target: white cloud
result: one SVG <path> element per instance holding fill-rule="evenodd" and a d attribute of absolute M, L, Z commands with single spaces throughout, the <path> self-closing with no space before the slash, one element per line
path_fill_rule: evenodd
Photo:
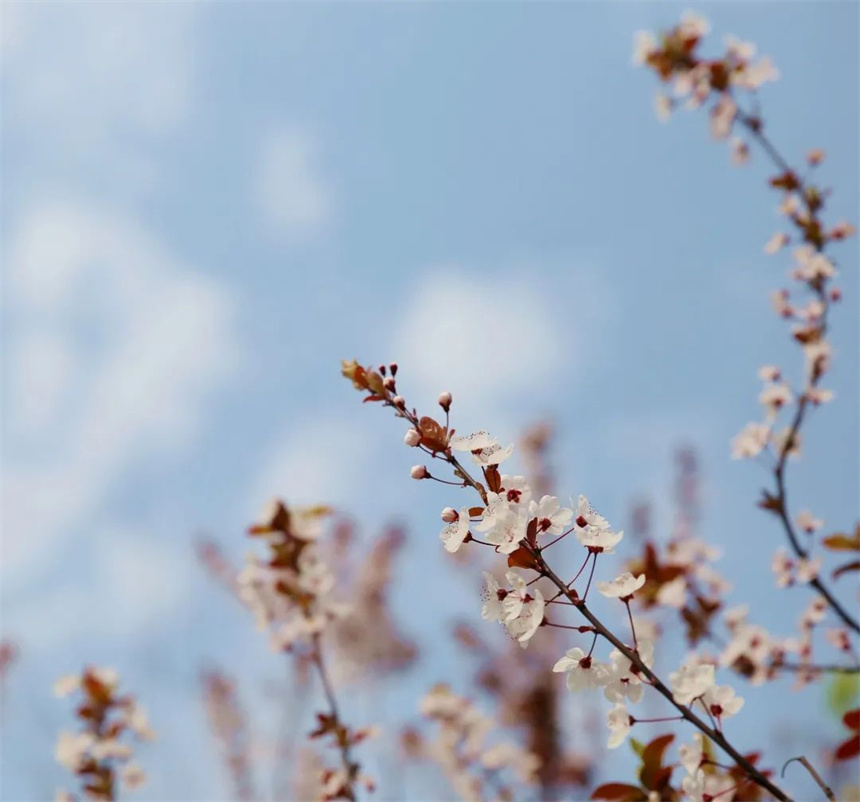
<path fill-rule="evenodd" d="M 293 127 L 283 127 L 267 133 L 260 147 L 255 175 L 255 192 L 258 204 L 271 231 L 275 234 L 292 241 L 312 238 L 324 231 L 331 218 L 333 202 L 331 188 L 320 165 L 317 141 L 308 131 Z"/>
<path fill-rule="evenodd" d="M 131 530 L 115 523 L 99 527 L 86 546 L 92 557 L 87 560 L 86 581 L 79 575 L 67 575 L 67 583 L 44 587 L 27 603 L 8 608 L 3 623 L 4 631 L 22 642 L 23 647 L 29 651 L 66 644 L 83 636 L 105 635 L 113 638 L 133 635 L 139 639 L 163 630 L 165 620 L 176 615 L 177 611 L 189 598 L 190 575 L 197 567 L 190 561 L 186 542 L 172 543 L 156 540 L 144 530 Z"/>
<path fill-rule="evenodd" d="M 602 331 L 599 326 L 605 302 L 594 278 L 580 270 L 566 270 L 561 281 L 553 275 L 554 286 L 538 271 L 527 269 L 487 272 L 480 278 L 454 265 L 430 269 L 410 289 L 395 324 L 390 355 L 402 365 L 403 384 L 418 391 L 422 405 L 445 389 L 454 393 L 458 410 L 504 407 L 528 394 L 539 399 L 565 375 L 581 369 L 598 347 Z"/>
<path fill-rule="evenodd" d="M 3 256 L 7 279 L 4 312 L 11 335 L 7 347 L 10 391 L 4 411 L 3 567 L 10 579 L 20 580 L 46 560 L 55 559 L 63 539 L 98 509 L 125 470 L 140 457 L 155 450 L 170 452 L 194 436 L 204 403 L 234 367 L 237 354 L 232 303 L 223 285 L 193 272 L 131 221 L 76 201 L 73 206 L 59 202 L 41 204 L 24 215 Z"/>
<path fill-rule="evenodd" d="M 169 132 L 182 122 L 187 114 L 196 58 L 192 29 L 202 5 L 195 3 L 150 4 L 144 3 L 4 3 L 3 68 L 4 126 L 24 125 L 38 132 L 41 141 L 49 138 L 65 147 L 84 148 L 97 154 L 107 141 L 130 130 L 152 136 Z"/>
<path fill-rule="evenodd" d="M 282 434 L 273 439 L 268 452 L 261 461 L 261 468 L 250 489 L 247 514 L 256 515 L 270 498 L 281 497 L 289 504 L 317 504 L 348 505 L 355 497 L 363 480 L 361 471 L 356 468 L 367 462 L 367 456 L 373 448 L 373 443 L 367 431 L 339 418 L 335 413 L 329 414 L 323 412 L 308 421 L 291 421 Z"/>

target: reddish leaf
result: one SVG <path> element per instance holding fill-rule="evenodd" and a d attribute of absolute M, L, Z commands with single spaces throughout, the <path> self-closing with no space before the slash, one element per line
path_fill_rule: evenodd
<path fill-rule="evenodd" d="M 473 507 L 469 509 L 469 513 L 470 517 L 479 517 L 483 514 L 485 507 Z"/>
<path fill-rule="evenodd" d="M 860 559 L 843 565 L 834 570 L 832 576 L 834 580 L 846 573 L 860 570 Z"/>
<path fill-rule="evenodd" d="M 533 554 L 522 547 L 520 547 L 508 556 L 508 567 L 532 568 L 536 569 L 538 564 Z"/>
<path fill-rule="evenodd" d="M 591 799 L 617 800 L 619 802 L 642 802 L 649 797 L 643 790 L 636 786 L 620 783 L 608 783 L 600 786 L 593 791 Z"/>
<path fill-rule="evenodd" d="M 775 188 L 780 188 L 789 191 L 797 189 L 801 186 L 797 176 L 790 170 L 780 175 L 770 179 L 770 185 Z"/>
<path fill-rule="evenodd" d="M 826 548 L 836 551 L 860 551 L 860 523 L 852 537 L 844 533 L 837 533 L 822 539 L 822 543 Z"/>
<path fill-rule="evenodd" d="M 367 396 L 363 399 L 362 403 L 382 401 L 386 399 L 382 396 L 374 394 Z"/>
<path fill-rule="evenodd" d="M 852 730 L 860 731 L 860 708 L 852 710 L 845 713 L 843 717 L 843 722 L 845 726 Z"/>
<path fill-rule="evenodd" d="M 860 734 L 855 736 L 842 743 L 837 749 L 834 756 L 837 761 L 847 760 L 860 755 Z"/>
<path fill-rule="evenodd" d="M 764 489 L 762 492 L 762 496 L 757 505 L 762 509 L 771 512 L 778 515 L 782 509 L 782 503 L 779 498 Z"/>
<path fill-rule="evenodd" d="M 527 526 L 526 539 L 530 546 L 536 547 L 537 543 L 537 518 L 531 520 Z"/>
<path fill-rule="evenodd" d="M 662 763 L 665 750 L 674 739 L 674 734 L 667 734 L 654 739 L 646 746 L 642 754 L 643 765 L 640 771 L 640 780 L 645 788 L 655 791 L 659 776 L 662 774 Z M 671 768 L 669 774 L 671 775 Z"/>
<path fill-rule="evenodd" d="M 448 433 L 445 428 L 428 415 L 420 419 L 419 424 L 419 429 L 421 436 L 421 444 L 435 453 L 445 451 L 448 446 Z"/>
<path fill-rule="evenodd" d="M 491 465 L 484 469 L 484 475 L 490 491 L 498 493 L 501 489 L 501 475 L 497 465 Z"/>

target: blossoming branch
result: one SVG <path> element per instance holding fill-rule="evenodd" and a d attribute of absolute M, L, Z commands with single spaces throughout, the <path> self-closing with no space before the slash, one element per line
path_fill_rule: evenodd
<path fill-rule="evenodd" d="M 56 747 L 56 760 L 82 781 L 81 791 L 86 798 L 100 800 L 116 800 L 120 789 L 132 791 L 144 784 L 147 776 L 133 759 L 133 748 L 129 740 L 153 740 L 155 736 L 144 710 L 131 695 L 119 695 L 119 676 L 115 669 L 88 667 L 81 674 L 62 677 L 53 688 L 58 698 L 80 693 L 81 700 L 76 709 L 76 715 L 82 725 L 78 732 L 64 730 L 60 733 Z M 56 797 L 58 802 L 74 802 L 76 795 L 60 789 Z"/>
<path fill-rule="evenodd" d="M 781 800 L 791 799 L 754 762 L 731 745 L 723 733 L 723 721 L 738 712 L 743 703 L 729 686 L 717 686 L 714 664 L 689 661 L 668 677 L 671 688 L 653 672 L 653 643 L 638 640 L 629 604 L 646 577 L 628 574 L 594 585 L 599 594 L 624 603 L 631 627 L 632 645 L 623 641 L 598 618 L 587 603 L 599 556 L 613 551 L 623 538 L 582 494 L 564 508 L 556 497 L 547 495 L 535 500 L 524 476 L 501 474 L 499 465 L 512 456 L 513 445 L 503 446 L 484 430 L 460 437 L 450 425 L 451 393 L 443 392 L 437 400 L 446 417 L 444 425 L 429 416 L 420 416 L 397 391 L 397 364 L 368 367 L 344 360 L 342 372 L 365 397 L 365 402 L 381 403 L 410 424 L 404 438 L 405 444 L 446 465 L 453 471 L 454 480 L 439 478 L 424 464 L 415 465 L 410 472 L 413 480 L 431 480 L 476 491 L 482 504 L 475 506 L 447 507 L 440 514 L 445 525 L 439 534 L 444 548 L 452 553 L 471 542 L 509 556 L 504 584 L 491 574 L 485 574 L 485 600 L 481 617 L 498 622 L 525 648 L 541 626 L 557 627 L 591 635 L 588 652 L 576 646 L 557 662 L 553 670 L 567 673 L 569 690 L 601 689 L 613 706 L 608 715 L 609 749 L 621 745 L 637 721 L 625 705 L 641 700 L 643 684 L 652 686 L 679 714 L 661 719 L 665 721 L 686 720 L 726 752 L 744 774 L 743 783 L 754 782 Z M 585 560 L 570 580 L 563 580 L 544 556 L 551 546 L 573 533 L 585 550 Z M 575 626 L 547 618 L 548 605 L 576 609 L 589 623 Z M 693 797 L 703 794 L 708 777 L 699 767 L 681 782 Z M 455 453 L 470 454 L 484 481 L 477 480 L 463 465 Z M 604 663 L 593 656 L 600 638 L 615 648 Z M 533 584 L 541 578 L 549 579 L 558 590 L 549 600 Z M 534 576 L 524 576 L 517 569 L 532 571 Z"/>

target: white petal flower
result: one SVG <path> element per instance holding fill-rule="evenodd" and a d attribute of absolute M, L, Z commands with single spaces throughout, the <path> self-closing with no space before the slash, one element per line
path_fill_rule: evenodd
<path fill-rule="evenodd" d="M 646 578 L 644 574 L 634 577 L 630 572 L 626 572 L 608 582 L 600 582 L 596 583 L 596 587 L 601 594 L 609 598 L 613 598 L 628 599 L 645 584 Z"/>
<path fill-rule="evenodd" d="M 77 734 L 67 731 L 60 731 L 55 749 L 55 759 L 61 764 L 73 772 L 77 772 L 85 758 L 89 750 L 95 742 L 94 737 L 88 733 Z"/>
<path fill-rule="evenodd" d="M 693 746 L 684 744 L 679 747 L 680 762 L 689 775 L 695 777 L 701 765 L 703 754 L 703 743 L 701 733 L 693 733 Z"/>
<path fill-rule="evenodd" d="M 593 552 L 600 553 L 610 554 L 614 553 L 614 547 L 620 542 L 623 537 L 623 530 L 616 533 L 608 529 L 603 529 L 593 526 L 589 526 L 583 529 L 577 529 L 575 533 L 580 543 L 588 548 Z"/>
<path fill-rule="evenodd" d="M 483 517 L 482 522 L 475 527 L 479 531 L 486 531 L 486 541 L 497 547 L 500 553 L 509 554 L 515 551 L 527 534 L 528 518 L 527 510 L 520 504 L 511 504 L 501 497 L 491 499 Z"/>
<path fill-rule="evenodd" d="M 129 763 L 122 768 L 120 772 L 120 778 L 123 785 L 127 790 L 132 791 L 142 786 L 146 780 L 146 775 L 140 766 L 135 763 Z"/>
<path fill-rule="evenodd" d="M 481 430 L 466 436 L 460 436 L 452 438 L 449 444 L 451 448 L 456 451 L 470 451 L 468 452 L 480 451 L 498 443 L 497 439 L 491 436 L 488 432 Z"/>
<path fill-rule="evenodd" d="M 584 529 L 590 527 L 601 529 L 609 530 L 610 526 L 607 520 L 593 509 L 586 496 L 580 495 L 576 504 L 571 498 L 571 503 L 574 508 L 575 516 L 575 524 L 577 528 Z"/>
<path fill-rule="evenodd" d="M 93 677 L 100 683 L 111 690 L 115 689 L 118 685 L 120 680 L 119 672 L 114 668 L 104 668 L 96 667 L 89 670 Z"/>
<path fill-rule="evenodd" d="M 498 621 L 502 620 L 504 614 L 503 601 L 507 591 L 503 591 L 495 577 L 490 572 L 484 572 L 485 584 L 483 596 L 484 596 L 484 603 L 482 609 L 482 618 L 491 621 Z"/>
<path fill-rule="evenodd" d="M 772 416 L 782 408 L 789 405 L 793 400 L 793 396 L 788 385 L 780 383 L 768 385 L 759 396 L 759 401 L 768 411 Z"/>
<path fill-rule="evenodd" d="M 127 760 L 132 756 L 133 752 L 131 746 L 121 742 L 115 738 L 107 738 L 95 742 L 90 751 L 92 757 L 99 761 L 108 759 Z"/>
<path fill-rule="evenodd" d="M 528 506 L 531 500 L 532 492 L 525 478 L 521 476 L 502 475 L 501 480 L 501 487 L 498 495 L 505 499 L 510 504 L 519 504 Z"/>
<path fill-rule="evenodd" d="M 604 688 L 604 695 L 611 702 L 616 703 L 627 699 L 635 704 L 641 699 L 643 690 L 640 676 L 633 668 L 632 662 L 620 651 L 616 649 L 610 652 L 609 679 Z M 640 637 L 638 645 L 638 654 L 643 663 L 649 668 L 653 666 L 654 644 L 652 640 Z"/>
<path fill-rule="evenodd" d="M 683 608 L 686 602 L 687 584 L 686 579 L 682 574 L 674 579 L 662 585 L 658 591 L 657 596 L 657 601 L 659 604 L 677 609 Z"/>
<path fill-rule="evenodd" d="M 732 459 L 742 459 L 755 457 L 767 446 L 770 435 L 770 429 L 766 424 L 758 423 L 748 423 L 732 442 Z"/>
<path fill-rule="evenodd" d="M 811 560 L 806 558 L 801 558 L 798 562 L 796 577 L 797 581 L 804 584 L 810 583 L 818 577 L 822 563 L 821 558 L 816 558 Z"/>
<path fill-rule="evenodd" d="M 56 697 L 62 698 L 71 694 L 80 688 L 80 677 L 76 675 L 67 675 L 57 680 L 53 687 L 53 692 Z"/>
<path fill-rule="evenodd" d="M 695 774 L 684 778 L 682 782 L 682 788 L 686 797 L 696 802 L 703 802 L 705 791 L 705 773 L 700 768 Z"/>
<path fill-rule="evenodd" d="M 784 547 L 780 547 L 774 552 L 771 563 L 771 569 L 774 573 L 776 577 L 776 583 L 778 587 L 787 587 L 793 583 L 794 560 L 790 557 Z"/>
<path fill-rule="evenodd" d="M 608 748 L 613 749 L 619 747 L 626 739 L 631 729 L 631 725 L 630 716 L 625 705 L 619 701 L 609 712 L 607 719 L 610 732 L 607 744 Z"/>
<path fill-rule="evenodd" d="M 562 507 L 555 496 L 544 495 L 539 502 L 531 501 L 529 505 L 529 517 L 537 520 L 537 534 L 559 535 L 564 531 L 573 516 L 572 510 Z"/>
<path fill-rule="evenodd" d="M 460 509 L 457 519 L 450 523 L 441 530 L 440 537 L 447 552 L 453 553 L 457 551 L 464 541 L 469 532 L 470 521 L 469 510 L 468 506 Z"/>
<path fill-rule="evenodd" d="M 472 458 L 474 463 L 485 467 L 499 464 L 511 456 L 514 448 L 513 444 L 503 447 L 497 444 L 493 444 L 481 450 L 472 452 Z"/>
<path fill-rule="evenodd" d="M 715 718 L 722 719 L 735 715 L 744 705 L 744 699 L 736 695 L 734 690 L 729 686 L 714 686 L 706 691 L 703 697 L 703 702 Z"/>
<path fill-rule="evenodd" d="M 609 666 L 592 660 L 581 648 L 575 647 L 567 652 L 565 656 L 559 659 L 553 667 L 553 672 L 567 672 L 566 685 L 571 692 L 578 692 L 582 690 L 588 690 L 603 686 L 610 680 L 610 671 Z"/>
<path fill-rule="evenodd" d="M 657 49 L 657 43 L 655 38 L 650 31 L 641 30 L 634 33 L 634 46 L 632 58 L 633 65 L 641 65 L 645 63 L 649 55 Z"/>
<path fill-rule="evenodd" d="M 534 589 L 533 594 L 523 604 L 517 617 L 503 622 L 510 635 L 517 640 L 522 648 L 526 648 L 530 639 L 540 626 L 544 619 L 545 601 L 540 590 Z"/>
<path fill-rule="evenodd" d="M 517 572 L 513 570 L 506 571 L 506 579 L 510 588 L 502 602 L 504 613 L 503 620 L 512 620 L 520 615 L 522 608 L 529 596 L 529 590 L 526 580 Z"/>
<path fill-rule="evenodd" d="M 715 686 L 715 669 L 713 665 L 707 664 L 696 665 L 692 664 L 684 664 L 678 672 L 672 672 L 669 677 L 674 699 L 678 704 L 689 705 L 695 699 L 701 696 Z"/>

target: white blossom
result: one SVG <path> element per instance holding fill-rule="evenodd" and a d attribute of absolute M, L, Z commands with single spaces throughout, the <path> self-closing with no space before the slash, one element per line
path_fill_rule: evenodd
<path fill-rule="evenodd" d="M 72 772 L 77 772 L 95 741 L 94 735 L 87 733 L 74 733 L 67 731 L 60 731 L 55 749 L 55 759 Z"/>
<path fill-rule="evenodd" d="M 553 667 L 553 672 L 567 672 L 566 682 L 567 687 L 572 693 L 601 687 L 609 681 L 611 675 L 609 666 L 593 660 L 578 646 L 567 651 L 565 655 L 557 661 Z"/>
<path fill-rule="evenodd" d="M 707 664 L 694 665 L 689 663 L 682 666 L 678 672 L 672 672 L 669 677 L 674 699 L 678 704 L 687 705 L 691 704 L 693 700 L 701 696 L 715 685 L 715 669 L 713 665 Z"/>
<path fill-rule="evenodd" d="M 736 695 L 734 689 L 727 685 L 725 686 L 714 686 L 708 689 L 705 693 L 702 700 L 705 705 L 713 716 L 718 719 L 722 719 L 730 717 L 736 714 L 744 705 L 744 699 Z"/>
<path fill-rule="evenodd" d="M 470 520 L 468 507 L 462 507 L 459 512 L 456 519 L 443 528 L 440 534 L 445 550 L 451 553 L 456 552 L 463 543 L 469 532 Z"/>
<path fill-rule="evenodd" d="M 642 693 L 642 682 L 638 673 L 634 671 L 632 662 L 619 650 L 615 649 L 610 653 L 609 678 L 604 688 L 604 695 L 611 702 L 619 702 L 625 699 L 635 703 L 641 699 Z M 653 666 L 654 644 L 652 640 L 640 637 L 637 652 L 641 661 L 649 668 Z"/>
<path fill-rule="evenodd" d="M 609 711 L 607 719 L 610 735 L 607 742 L 607 747 L 611 749 L 619 747 L 626 739 L 632 727 L 630 720 L 630 716 L 624 703 L 619 702 Z"/>
<path fill-rule="evenodd" d="M 661 585 L 657 595 L 657 601 L 659 604 L 677 609 L 683 608 L 686 602 L 687 584 L 685 577 L 681 575 Z"/>
<path fill-rule="evenodd" d="M 531 501 L 529 505 L 529 517 L 537 520 L 537 532 L 552 535 L 559 535 L 563 532 L 573 516 L 572 510 L 562 507 L 556 496 L 544 495 L 539 502 Z"/>
<path fill-rule="evenodd" d="M 679 753 L 680 763 L 686 771 L 688 775 L 695 777 L 701 765 L 703 754 L 703 743 L 701 733 L 697 732 L 693 734 L 693 742 L 692 746 L 684 744 L 679 747 Z"/>
<path fill-rule="evenodd" d="M 619 598 L 623 600 L 632 597 L 633 593 L 638 590 L 645 584 L 646 578 L 644 574 L 634 577 L 630 572 L 625 572 L 611 581 L 595 583 L 597 590 L 603 595 L 609 598 Z"/>
<path fill-rule="evenodd" d="M 770 427 L 765 424 L 755 422 L 747 424 L 744 428 L 734 439 L 732 443 L 732 459 L 741 459 L 755 457 L 766 447 L 770 434 Z"/>

